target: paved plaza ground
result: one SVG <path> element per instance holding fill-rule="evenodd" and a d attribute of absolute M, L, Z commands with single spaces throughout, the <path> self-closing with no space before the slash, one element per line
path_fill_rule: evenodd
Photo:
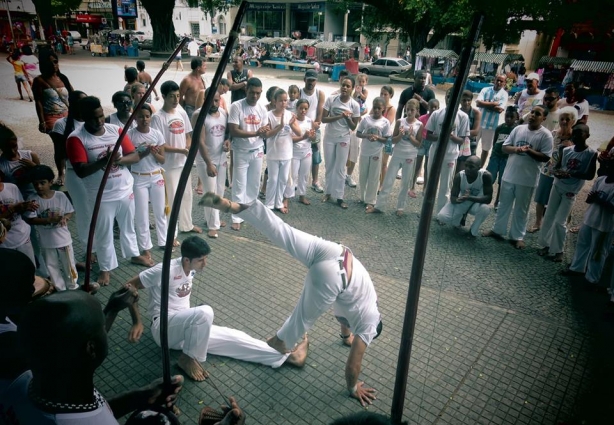
<path fill-rule="evenodd" d="M 610 423 L 613 370 L 614 310 L 607 309 L 607 295 L 586 288 L 582 281 L 572 281 L 557 274 L 564 267 L 537 256 L 537 235 L 528 235 L 525 251 L 514 250 L 510 244 L 485 237 L 470 241 L 453 229 L 435 224 L 431 227 L 403 418 L 413 424 L 501 424 Z M 320 202 L 320 196 L 310 191 L 311 207 L 291 202 L 290 213 L 282 218 L 297 228 L 349 246 L 368 269 L 376 286 L 384 325 L 383 333 L 367 350 L 360 379 L 378 390 L 378 398 L 369 410 L 389 415 L 390 411 L 400 338 L 422 196 L 411 200 L 403 218 L 392 215 L 394 195 L 384 215 L 366 215 L 358 200 L 357 189 L 347 189 L 348 210 Z M 310 332 L 310 354 L 303 370 L 285 366 L 275 369 L 211 355 L 204 366 L 224 395 L 237 397 L 251 424 L 325 424 L 338 417 L 362 409 L 345 391 L 344 368 L 349 349 L 341 345 L 337 324 L 331 312 L 323 315 Z M 212 305 L 216 324 L 242 329 L 258 339 L 270 338 L 288 316 L 300 294 L 305 268 L 285 253 L 272 246 L 248 224 L 239 233 L 222 228 L 219 239 L 207 239 L 213 249 L 204 272 L 196 276 L 192 303 Z M 109 334 L 109 356 L 97 372 L 96 385 L 106 397 L 145 384 L 161 375 L 161 354 L 147 330 L 139 344 L 128 343 L 129 315 L 124 311 Z M 72 57 L 60 57 L 60 66 L 75 88 L 100 97 L 110 113 L 112 93 L 123 88 L 123 64 L 134 64 L 134 59 L 94 58 L 83 50 Z M 39 153 L 44 164 L 53 165 L 51 140 L 38 132 L 34 104 L 19 100 L 9 64 L 0 69 L 0 118 L 15 130 L 26 147 Z M 196 423 L 199 410 L 208 405 L 217 406 L 225 402 L 209 383 L 186 382 L 179 404 L 182 424 Z M 286 89 L 291 83 L 301 85 L 302 73 L 253 67 L 254 75 L 262 78 L 265 90 L 273 84 Z M 594 148 L 612 137 L 612 115 L 590 112 L 591 144 Z M 112 275 L 112 284 L 96 295 L 102 302 L 123 283 L 143 269 L 122 260 Z M 184 62 L 185 73 L 169 69 L 161 80 L 182 80 L 190 66 Z M 582 195 L 574 208 L 573 223 L 580 224 L 585 206 Z M 372 100 L 387 79 L 373 77 L 369 85 Z M 577 236 L 570 235 L 566 244 L 566 263 L 572 256 Z M 203 210 L 194 203 L 194 223 L 203 226 Z M 143 291 L 140 304 L 148 325 L 147 292 Z M 162 62 L 147 61 L 148 71 L 155 76 Z M 328 95 L 338 83 L 317 83 Z M 77 258 L 83 258 L 84 247 L 74 241 Z M 211 63 L 205 77 L 209 83 L 216 68 Z M 394 85 L 396 102 L 404 85 Z M 162 251 L 153 251 L 156 261 L 162 259 Z M 484 228 L 492 226 L 492 214 Z M 609 279 L 611 264 L 604 275 Z M 174 362 L 180 353 L 172 352 Z"/>

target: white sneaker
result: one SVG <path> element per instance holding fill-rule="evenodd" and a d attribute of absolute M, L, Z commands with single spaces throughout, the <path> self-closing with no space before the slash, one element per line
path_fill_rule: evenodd
<path fill-rule="evenodd" d="M 417 184 L 423 184 L 424 182 L 424 178 L 422 177 L 418 177 L 416 181 Z"/>
<path fill-rule="evenodd" d="M 346 178 L 346 183 L 349 187 L 353 188 L 357 186 L 356 182 L 352 179 L 351 175 L 347 175 Z"/>
<path fill-rule="evenodd" d="M 396 179 L 402 179 L 402 169 L 399 169 L 398 173 L 397 171 Z"/>

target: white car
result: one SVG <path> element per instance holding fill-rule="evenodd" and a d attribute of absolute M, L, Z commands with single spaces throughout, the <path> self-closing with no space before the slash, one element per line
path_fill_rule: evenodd
<path fill-rule="evenodd" d="M 388 57 L 384 57 L 378 59 L 373 62 L 362 62 L 358 64 L 359 72 L 367 74 L 376 75 L 388 76 L 392 74 L 399 74 L 411 69 L 412 65 L 403 59 Z"/>

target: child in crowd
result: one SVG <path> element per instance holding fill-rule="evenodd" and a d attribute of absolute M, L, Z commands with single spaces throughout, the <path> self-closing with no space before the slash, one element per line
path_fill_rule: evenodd
<path fill-rule="evenodd" d="M 296 105 L 298 100 L 300 96 L 300 90 L 298 86 L 296 85 L 291 85 L 288 90 L 288 103 L 286 109 L 291 112 L 295 114 L 296 112 Z"/>
<path fill-rule="evenodd" d="M 494 205 L 495 211 L 498 207 L 502 175 L 505 169 L 509 155 L 503 152 L 502 149 L 503 144 L 513 129 L 518 125 L 519 117 L 517 109 L 513 106 L 508 106 L 505 112 L 505 122 L 497 127 L 494 134 L 494 142 L 492 151 L 487 168 L 486 169 L 492 174 L 493 184 L 495 180 L 498 182 L 498 187 Z"/>
<path fill-rule="evenodd" d="M 34 252 L 30 237 L 30 226 L 23 218 L 29 218 L 37 216 L 35 212 L 38 206 L 34 201 L 24 201 L 24 200 L 17 186 L 11 183 L 2 182 L 2 177 L 0 174 L 0 217 L 10 220 L 10 231 L 7 232 L 5 240 L 1 243 L 3 248 L 12 249 L 19 251 L 27 255 L 31 260 L 33 264 L 36 264 Z"/>
<path fill-rule="evenodd" d="M 348 158 L 346 166 L 346 184 L 350 187 L 356 187 L 356 183 L 352 177 L 353 171 L 360 155 L 360 142 L 355 131 L 352 131 L 350 135 L 350 144 Z M 359 72 L 356 77 L 356 85 L 351 97 L 359 104 L 360 110 L 360 116 L 363 117 L 368 113 L 368 108 L 366 103 L 368 96 L 368 92 L 366 85 L 368 82 L 368 75 Z"/>
<path fill-rule="evenodd" d="M 286 109 L 288 98 L 286 91 L 282 89 L 278 89 L 273 96 L 275 109 L 268 112 L 268 120 L 272 129 L 266 133 L 267 143 L 267 162 L 269 170 L 265 205 L 270 209 L 274 209 L 284 214 L 288 214 L 287 202 L 284 198 L 284 194 L 290 173 L 291 162 L 293 155 L 293 147 L 292 132 L 296 135 L 301 135 L 301 130 L 295 116 L 291 112 Z"/>
<path fill-rule="evenodd" d="M 480 132 L 481 112 L 479 109 L 472 106 L 473 94 L 470 90 L 464 90 L 461 95 L 460 110 L 466 113 L 469 117 L 470 135 L 460 148 L 460 154 L 457 160 L 457 172 L 464 170 L 464 163 L 469 156 L 475 155 L 477 148 L 477 138 Z"/>
<path fill-rule="evenodd" d="M 426 124 L 431 114 L 435 111 L 439 109 L 440 105 L 438 99 L 431 99 L 428 103 L 428 112 L 418 118 L 423 127 L 422 142 L 418 150 L 414 175 L 410 191 L 409 192 L 409 196 L 413 198 L 417 196 L 415 192 L 415 185 L 422 168 L 424 162 L 423 177 L 423 181 L 424 187 L 426 187 L 428 174 L 428 161 L 431 142 L 427 138 Z"/>
<path fill-rule="evenodd" d="M 51 186 L 55 177 L 52 169 L 45 165 L 38 165 L 30 172 L 36 193 L 28 199 L 38 205 L 36 216 L 27 219 L 28 223 L 35 226 L 39 234 L 42 254 L 48 269 L 51 281 L 58 290 L 75 289 L 79 288 L 71 235 L 67 225 L 74 212 L 73 206 L 63 192 L 52 190 Z"/>
<path fill-rule="evenodd" d="M 389 167 L 389 171 L 385 177 L 384 184 L 377 201 L 374 212 L 381 212 L 382 208 L 385 204 L 388 196 L 392 190 L 396 177 L 397 170 L 401 169 L 402 175 L 402 182 L 397 203 L 397 208 L 396 212 L 397 216 L 403 215 L 406 202 L 407 196 L 416 197 L 415 193 L 408 191 L 409 186 L 414 176 L 414 167 L 418 153 L 418 150 L 423 142 L 423 125 L 416 117 L 419 112 L 419 102 L 414 99 L 410 99 L 405 106 L 405 113 L 406 117 L 400 119 L 396 122 L 393 134 L 392 141 L 394 148 Z"/>
<path fill-rule="evenodd" d="M 167 226 L 167 220 L 165 210 L 167 205 L 165 184 L 162 166 L 165 162 L 164 149 L 165 142 L 164 137 L 158 130 L 150 127 L 152 112 L 150 104 L 143 104 L 136 117 L 137 128 L 131 128 L 127 134 L 137 151 L 141 153 L 141 158 L 138 163 L 131 165 L 131 172 L 134 178 L 133 187 L 135 206 L 135 227 L 138 245 L 141 254 L 151 259 L 151 253 L 152 243 L 149 222 L 149 204 L 151 204 L 156 225 L 157 241 L 158 247 L 164 248 L 166 244 Z"/>
<path fill-rule="evenodd" d="M 17 185 L 22 194 L 24 199 L 35 193 L 34 189 L 28 176 L 28 172 L 35 166 L 40 164 L 40 160 L 37 154 L 29 150 L 20 150 L 17 136 L 10 128 L 5 125 L 0 123 L 0 149 L 2 152 L 0 155 L 0 171 L 4 176 L 4 181 L 10 183 Z"/>
<path fill-rule="evenodd" d="M 390 122 L 383 115 L 385 101 L 380 97 L 376 97 L 373 102 L 371 115 L 366 115 L 359 124 L 356 130 L 356 134 L 358 138 L 362 139 L 359 169 L 360 200 L 366 204 L 366 213 L 371 213 L 375 212 L 375 206 L 381 170 L 381 165 L 383 146 L 392 135 Z"/>
<path fill-rule="evenodd" d="M 25 100 L 24 99 L 22 91 L 22 87 L 25 88 L 27 94 L 30 102 L 33 102 L 33 96 L 29 81 L 30 78 L 26 70 L 26 66 L 24 62 L 20 59 L 21 54 L 19 49 L 15 49 L 9 57 L 7 57 L 7 61 L 13 66 L 14 70 L 14 78 L 17 85 L 18 90 L 21 100 Z"/>
<path fill-rule="evenodd" d="M 301 131 L 301 135 L 292 135 L 293 147 L 293 155 L 291 167 L 291 179 L 288 180 L 284 196 L 287 209 L 287 200 L 295 195 L 295 188 L 299 198 L 299 202 L 305 205 L 310 205 L 311 203 L 306 196 L 308 178 L 311 169 L 312 161 L 312 155 L 311 144 L 316 141 L 316 133 L 313 120 L 306 115 L 310 105 L 308 99 L 298 99 L 296 109 L 296 119 Z"/>
<path fill-rule="evenodd" d="M 275 86 L 271 86 L 267 91 L 265 97 L 269 103 L 266 105 L 266 109 L 269 111 L 275 110 L 274 94 L 279 88 Z M 267 199 L 266 198 L 266 194 L 268 181 L 268 160 L 267 162 L 267 166 L 265 169 L 263 178 L 261 188 L 259 192 L 259 198 L 263 200 Z M 267 139 L 265 138 L 263 139 L 264 145 L 264 153 L 266 156 L 267 150 Z"/>

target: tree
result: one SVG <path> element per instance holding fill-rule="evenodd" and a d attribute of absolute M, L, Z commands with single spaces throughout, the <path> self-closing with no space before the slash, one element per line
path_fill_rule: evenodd
<path fill-rule="evenodd" d="M 81 0 L 32 0 L 37 13 L 40 18 L 42 27 L 49 30 L 53 25 L 53 16 L 60 15 L 64 15 L 78 9 L 81 3 Z"/>

